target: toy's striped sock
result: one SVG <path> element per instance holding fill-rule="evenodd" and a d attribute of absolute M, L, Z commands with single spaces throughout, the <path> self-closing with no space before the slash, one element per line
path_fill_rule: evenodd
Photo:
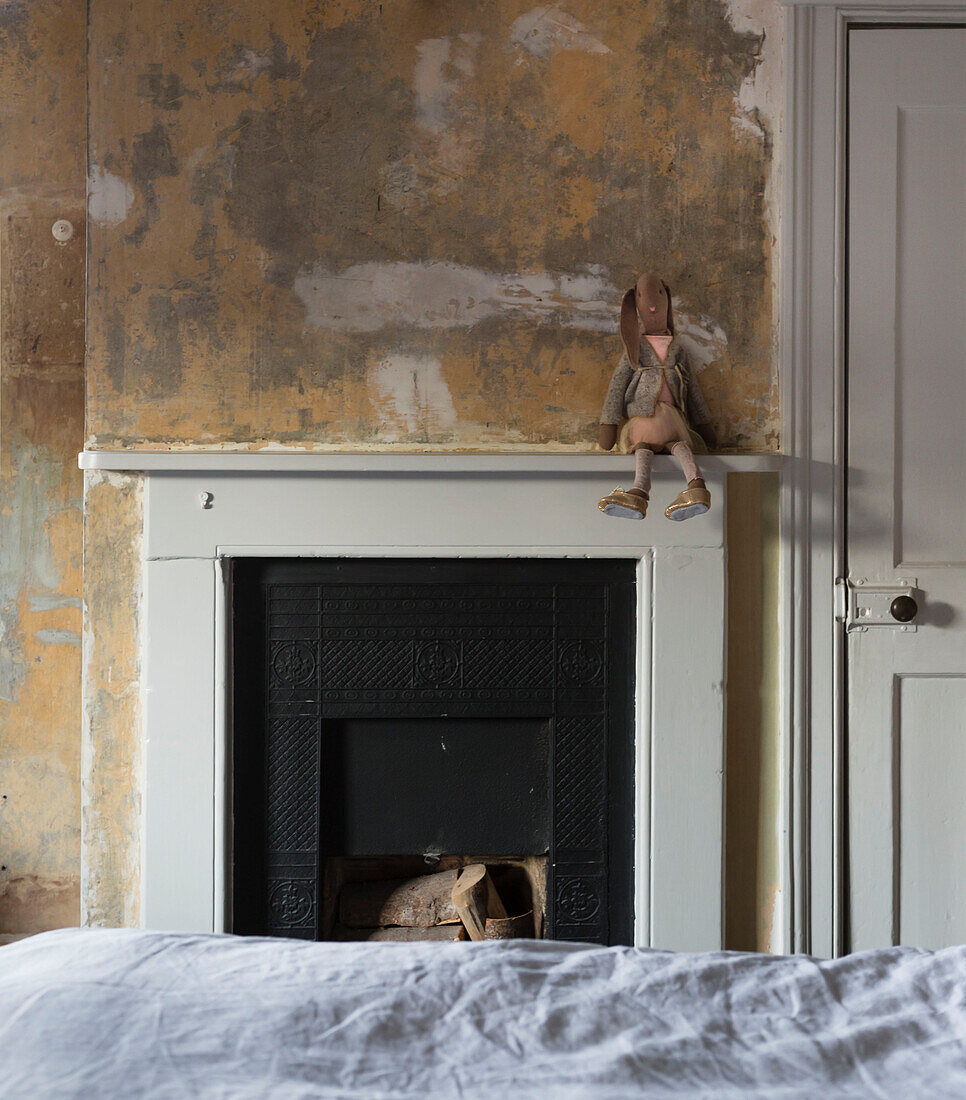
<path fill-rule="evenodd" d="M 653 452 L 646 448 L 640 447 L 635 451 L 636 467 L 636 472 L 633 489 L 641 492 L 648 498 L 651 485 L 651 475 Z"/>
<path fill-rule="evenodd" d="M 689 483 L 693 480 L 702 477 L 693 455 L 691 448 L 687 443 L 679 441 L 674 443 L 669 449 L 681 466 L 686 479 Z"/>

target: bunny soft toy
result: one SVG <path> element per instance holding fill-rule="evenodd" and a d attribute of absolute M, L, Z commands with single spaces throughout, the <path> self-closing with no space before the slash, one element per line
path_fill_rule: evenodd
<path fill-rule="evenodd" d="M 636 474 L 633 486 L 626 491 L 619 487 L 599 501 L 598 507 L 605 515 L 634 519 L 645 518 L 650 490 L 653 453 L 671 453 L 679 461 L 688 485 L 664 511 L 668 519 L 681 521 L 708 511 L 712 500 L 693 455 L 695 450 L 704 454 L 715 442 L 710 413 L 690 366 L 689 357 L 675 335 L 670 295 L 667 285 L 655 274 L 643 274 L 622 299 L 620 331 L 626 353 L 613 373 L 601 415 L 599 446 L 609 452 L 618 442 L 623 452 L 635 454 Z"/>

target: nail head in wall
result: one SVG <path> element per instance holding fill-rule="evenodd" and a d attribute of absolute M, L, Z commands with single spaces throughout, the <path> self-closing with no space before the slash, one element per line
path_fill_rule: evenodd
<path fill-rule="evenodd" d="M 53 224 L 51 230 L 53 237 L 58 243 L 65 244 L 73 238 L 75 230 L 73 225 L 68 219 L 58 219 Z"/>
<path fill-rule="evenodd" d="M 206 491 L 199 492 L 199 497 L 201 508 L 207 510 L 213 508 L 213 500 L 214 498 L 213 493 Z"/>

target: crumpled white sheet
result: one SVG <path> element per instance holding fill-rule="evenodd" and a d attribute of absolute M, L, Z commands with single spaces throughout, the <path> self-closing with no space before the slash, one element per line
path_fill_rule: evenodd
<path fill-rule="evenodd" d="M 622 1097 L 893 1097 L 908 1100 L 966 1097 L 966 947 L 934 952 L 900 949 L 863 953 L 835 961 L 729 953 L 691 954 L 530 941 L 444 944 L 317 944 L 286 940 L 114 930 L 62 930 L 0 948 L 0 1096 L 32 1099 L 61 1098 L 209 1097 L 474 1098 L 562 1100 Z"/>

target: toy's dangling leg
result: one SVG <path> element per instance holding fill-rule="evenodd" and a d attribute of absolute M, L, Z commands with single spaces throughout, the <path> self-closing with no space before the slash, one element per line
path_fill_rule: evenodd
<path fill-rule="evenodd" d="M 642 496 L 645 501 L 649 498 L 651 483 L 651 474 L 653 458 L 653 452 L 645 447 L 640 447 L 634 452 L 636 467 L 634 484 L 630 492 L 635 495 Z"/>
<path fill-rule="evenodd" d="M 699 470 L 690 446 L 681 440 L 671 445 L 670 451 L 680 465 L 688 482 L 688 488 L 680 493 L 664 512 L 667 518 L 676 521 L 682 521 L 707 512 L 711 504 L 711 497 Z"/>
<path fill-rule="evenodd" d="M 669 449 L 680 465 L 690 488 L 695 481 L 700 481 L 701 485 L 704 484 L 701 474 L 691 448 L 687 443 L 680 441 L 672 444 Z"/>
<path fill-rule="evenodd" d="M 645 447 L 638 447 L 635 451 L 635 480 L 631 490 L 625 491 L 619 487 L 598 502 L 598 507 L 605 515 L 622 518 L 643 519 L 646 514 L 650 489 L 653 452 Z"/>

